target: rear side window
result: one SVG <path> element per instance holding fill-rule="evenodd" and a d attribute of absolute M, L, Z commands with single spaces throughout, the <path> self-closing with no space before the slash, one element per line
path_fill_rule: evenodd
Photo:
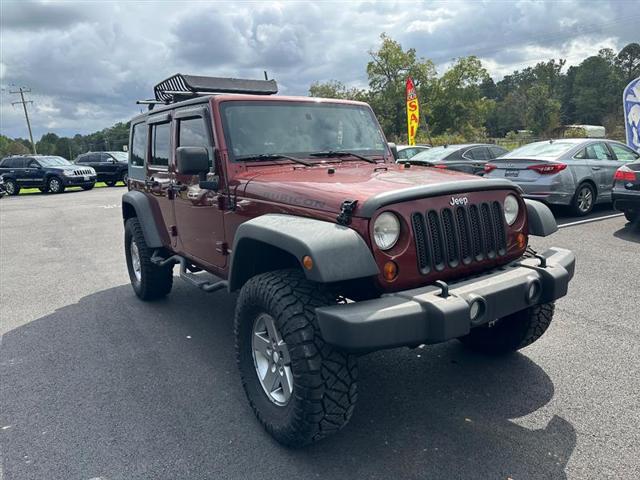
<path fill-rule="evenodd" d="M 639 154 L 624 146 L 613 143 L 609 144 L 609 145 L 613 151 L 619 161 L 624 161 L 624 162 L 637 160 L 640 156 Z"/>
<path fill-rule="evenodd" d="M 604 143 L 596 143 L 586 147 L 586 152 L 587 158 L 591 159 L 604 160 L 612 160 L 611 154 Z"/>
<path fill-rule="evenodd" d="M 132 166 L 144 166 L 146 154 L 147 146 L 148 129 L 146 123 L 139 123 L 133 127 L 133 133 L 131 143 L 131 147 L 130 162 Z"/>
<path fill-rule="evenodd" d="M 470 159 L 477 160 L 486 160 L 490 159 L 488 151 L 485 147 L 479 147 L 468 150 L 463 156 Z"/>
<path fill-rule="evenodd" d="M 167 167 L 169 158 L 170 146 L 170 123 L 161 123 L 152 125 L 151 159 L 149 163 L 152 165 L 162 167 Z"/>
<path fill-rule="evenodd" d="M 507 152 L 507 150 L 499 147 L 489 147 L 489 149 L 493 158 L 496 158 L 502 155 Z"/>

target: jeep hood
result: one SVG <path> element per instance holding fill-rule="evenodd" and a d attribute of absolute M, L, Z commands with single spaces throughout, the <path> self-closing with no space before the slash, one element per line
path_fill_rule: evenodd
<path fill-rule="evenodd" d="M 251 169 L 240 176 L 245 179 L 244 196 L 259 200 L 338 213 L 344 200 L 358 200 L 358 207 L 354 214 L 359 217 L 364 203 L 369 199 L 382 196 L 388 197 L 394 193 L 409 190 L 416 192 L 419 199 L 421 187 L 440 185 L 447 191 L 447 185 L 451 185 L 451 193 L 464 190 L 464 182 L 471 182 L 477 186 L 477 182 L 488 182 L 487 188 L 491 182 L 480 177 L 453 171 L 426 167 L 413 166 L 408 169 L 401 165 L 391 164 L 367 165 L 350 163 L 349 165 L 314 166 L 310 168 L 294 166 L 273 166 L 259 171 Z M 336 171 L 329 174 L 331 168 Z"/>

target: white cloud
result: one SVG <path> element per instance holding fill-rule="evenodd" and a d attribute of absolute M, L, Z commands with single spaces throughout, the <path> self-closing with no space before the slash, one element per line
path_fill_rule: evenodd
<path fill-rule="evenodd" d="M 2 0 L 0 77 L 3 87 L 13 84 L 32 87 L 34 135 L 39 136 L 51 129 L 62 135 L 91 132 L 126 120 L 141 110 L 134 100 L 152 96 L 152 85 L 176 72 L 260 78 L 264 69 L 279 82 L 281 93 L 305 95 L 311 82 L 337 79 L 354 86 L 365 87 L 368 51 L 377 47 L 381 31 L 400 41 L 404 48 L 415 47 L 420 56 L 433 59 L 441 72 L 454 56 L 478 55 L 495 78 L 549 58 L 566 58 L 571 65 L 607 46 L 616 50 L 637 38 L 637 17 L 628 14 L 634 2 L 615 1 L 599 2 L 596 16 L 592 5 L 576 0 L 564 2 L 540 2 L 518 1 L 511 3 L 467 0 L 463 1 L 414 3 L 400 2 L 233 2 L 229 3 L 179 2 L 35 2 Z M 27 136 L 22 112 L 10 106 L 11 96 L 3 91 L 1 133 L 13 136 Z"/>

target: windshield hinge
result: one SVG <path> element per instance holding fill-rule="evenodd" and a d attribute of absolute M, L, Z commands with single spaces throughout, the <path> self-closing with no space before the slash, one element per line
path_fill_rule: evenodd
<path fill-rule="evenodd" d="M 341 211 L 337 218 L 338 224 L 347 226 L 351 223 L 351 219 L 353 212 L 357 206 L 359 200 L 348 200 L 343 201 L 341 205 Z"/>

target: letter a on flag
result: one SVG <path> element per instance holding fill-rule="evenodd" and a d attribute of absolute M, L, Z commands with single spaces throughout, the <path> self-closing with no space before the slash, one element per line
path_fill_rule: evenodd
<path fill-rule="evenodd" d="M 419 103 L 415 87 L 412 78 L 408 76 L 406 84 L 406 101 L 407 117 L 408 139 L 408 145 L 415 145 L 415 138 L 419 123 Z"/>

